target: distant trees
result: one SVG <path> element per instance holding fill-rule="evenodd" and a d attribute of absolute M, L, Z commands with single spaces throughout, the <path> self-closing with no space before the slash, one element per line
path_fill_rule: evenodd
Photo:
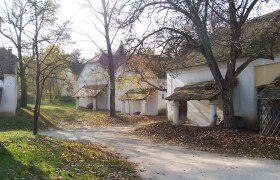
<path fill-rule="evenodd" d="M 164 0 L 133 0 L 132 5 L 131 14 L 125 23 L 132 24 L 138 20 L 149 19 L 153 25 L 150 31 L 147 31 L 141 39 L 137 43 L 143 46 L 147 40 L 151 43 L 156 44 L 162 48 L 162 53 L 169 57 L 183 61 L 194 60 L 189 57 L 197 58 L 199 60 L 204 59 L 206 62 L 215 80 L 217 86 L 220 90 L 223 102 L 224 126 L 228 128 L 236 128 L 236 122 L 234 117 L 233 98 L 233 93 L 234 85 L 239 74 L 253 61 L 258 58 L 274 59 L 271 50 L 277 33 L 271 32 L 271 26 L 276 31 L 275 24 L 277 18 L 265 21 L 258 24 L 255 30 L 246 25 L 251 14 L 265 2 L 258 0 L 243 0 L 239 1 L 225 0 L 208 0 L 204 1 L 200 0 L 195 1 L 191 0 L 180 1 Z M 227 69 L 224 77 L 217 62 L 225 59 Z M 240 65 L 237 64 L 237 58 L 244 57 L 245 61 Z M 263 41 L 258 41 L 256 34 L 264 37 Z M 248 32 L 255 35 L 248 36 Z M 267 33 L 263 31 L 266 27 Z M 268 26 L 267 23 L 273 23 Z"/>

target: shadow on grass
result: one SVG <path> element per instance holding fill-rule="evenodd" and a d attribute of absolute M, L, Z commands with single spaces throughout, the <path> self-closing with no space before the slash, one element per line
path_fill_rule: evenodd
<path fill-rule="evenodd" d="M 5 145 L 7 142 L 6 143 L 0 142 L 0 158 L 1 156 L 0 165 L 0 179 L 22 179 L 27 177 L 31 179 L 34 179 L 41 178 L 49 176 L 32 164 L 28 165 L 29 166 L 24 165 L 20 162 L 14 159 L 14 156 L 6 149 Z"/>
<path fill-rule="evenodd" d="M 32 131 L 33 129 L 33 125 L 34 121 L 33 116 L 33 110 L 30 108 L 22 108 L 17 110 L 15 117 L 0 117 L 0 131 L 13 130 L 23 130 Z M 39 129 L 57 128 L 55 124 L 54 124 L 43 115 L 41 114 L 39 122 Z"/>

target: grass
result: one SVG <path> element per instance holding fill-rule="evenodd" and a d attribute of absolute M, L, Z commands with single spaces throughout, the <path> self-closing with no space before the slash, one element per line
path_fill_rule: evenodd
<path fill-rule="evenodd" d="M 39 135 L 37 136 L 32 135 L 31 132 L 17 130 L 19 131 L 10 131 L 0 132 L 0 158 L 1 156 L 0 165 L 0 179 L 133 179 L 138 178 L 135 174 L 132 166 L 115 155 L 110 153 L 95 145 L 78 143 L 70 141 L 61 140 Z"/>
<path fill-rule="evenodd" d="M 150 116 L 142 116 L 123 114 L 117 112 L 117 117 L 111 118 L 108 111 L 94 111 L 86 109 L 78 109 L 80 110 L 75 109 L 75 105 L 74 102 L 70 102 L 66 103 L 60 103 L 48 105 L 41 105 L 42 111 L 42 121 L 44 121 L 45 125 L 50 127 L 57 128 L 64 128 L 71 129 L 75 128 L 96 127 L 119 126 L 123 126 L 140 124 L 144 124 L 148 123 L 155 122 L 165 119 L 164 117 Z"/>
<path fill-rule="evenodd" d="M 134 170 L 133 165 L 129 163 L 99 146 L 87 143 L 80 143 L 58 139 L 40 135 L 36 136 L 32 135 L 33 117 L 32 107 L 30 104 L 27 108 L 18 109 L 15 117 L 0 117 L 0 179 L 139 179 Z M 65 124 L 70 127 L 74 127 L 82 122 L 77 122 L 77 118 L 84 118 L 83 112 L 85 112 L 87 117 L 94 117 L 92 111 L 78 111 L 74 109 L 74 104 L 71 102 L 67 103 L 62 103 L 54 105 L 42 105 L 42 114 L 39 125 L 40 129 L 55 128 L 61 127 Z M 103 116 L 107 116 L 107 112 L 97 112 Z"/>
<path fill-rule="evenodd" d="M 125 114 L 117 113 L 117 117 L 111 118 L 108 111 L 94 111 L 86 109 L 75 109 L 75 105 L 74 102 L 62 102 L 64 103 L 48 104 L 41 104 L 41 113 L 39 125 L 39 129 L 68 129 L 83 128 L 96 127 L 119 126 L 124 126 L 142 124 L 147 124 L 153 122 L 157 122 L 165 119 L 164 117 L 150 116 L 145 116 L 129 115 Z M 33 105 L 29 104 L 27 108 L 21 108 L 17 110 L 15 117 L 0 117 L 0 130 L 32 130 L 33 124 Z"/>

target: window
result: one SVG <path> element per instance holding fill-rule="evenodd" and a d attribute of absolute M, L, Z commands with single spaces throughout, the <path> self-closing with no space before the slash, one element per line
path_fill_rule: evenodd
<path fill-rule="evenodd" d="M 162 96 L 162 100 L 166 99 L 165 98 L 163 93 Z"/>

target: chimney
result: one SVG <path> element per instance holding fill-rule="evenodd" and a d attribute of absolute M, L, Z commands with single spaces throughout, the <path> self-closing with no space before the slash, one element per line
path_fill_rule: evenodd
<path fill-rule="evenodd" d="M 8 50 L 8 52 L 12 54 L 12 47 L 9 47 Z"/>

